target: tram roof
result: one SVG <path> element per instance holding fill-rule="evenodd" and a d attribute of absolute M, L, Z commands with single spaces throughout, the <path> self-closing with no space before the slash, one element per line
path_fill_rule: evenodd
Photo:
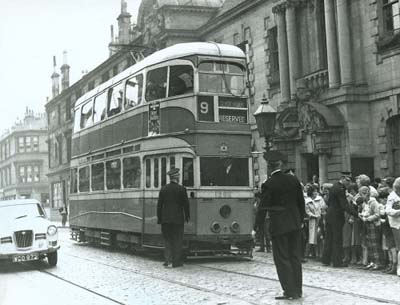
<path fill-rule="evenodd" d="M 188 43 L 181 43 L 159 50 L 145 58 L 141 61 L 128 68 L 109 80 L 83 95 L 78 101 L 83 101 L 113 84 L 116 83 L 134 73 L 141 70 L 146 67 L 154 65 L 166 61 L 194 55 L 199 55 L 221 57 L 245 58 L 244 52 L 239 48 L 235 46 L 227 44 L 223 44 L 212 42 L 190 42 Z"/>

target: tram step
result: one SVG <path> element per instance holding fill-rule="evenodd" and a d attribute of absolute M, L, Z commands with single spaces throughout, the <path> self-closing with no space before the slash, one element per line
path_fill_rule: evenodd
<path fill-rule="evenodd" d="M 103 245 L 107 246 L 111 246 L 111 236 L 110 232 L 103 232 L 103 230 L 100 234 L 100 244 Z"/>

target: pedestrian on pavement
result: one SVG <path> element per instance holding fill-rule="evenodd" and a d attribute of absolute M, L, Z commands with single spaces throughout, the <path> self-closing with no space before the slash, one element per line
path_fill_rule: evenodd
<path fill-rule="evenodd" d="M 184 221 L 189 222 L 190 216 L 189 203 L 185 186 L 179 185 L 180 172 L 179 168 L 172 168 L 167 174 L 169 175 L 170 183 L 162 187 L 159 193 L 157 208 L 157 212 L 158 224 L 161 224 L 161 229 L 165 244 L 165 261 L 163 265 L 168 266 L 171 262 L 173 267 L 178 267 L 183 266 L 182 259 L 183 236 L 184 232 Z"/>
<path fill-rule="evenodd" d="M 270 221 L 270 231 L 272 242 L 272 247 L 273 257 L 277 272 L 283 290 L 283 294 L 274 298 L 276 299 L 296 299 L 302 297 L 302 272 L 301 259 L 302 255 L 301 236 L 301 227 L 305 214 L 305 204 L 301 184 L 295 176 L 288 174 L 284 174 L 281 169 L 284 157 L 280 152 L 274 151 L 269 151 L 264 154 L 270 173 L 270 177 L 262 186 L 262 196 L 256 219 L 264 219 L 268 210 Z"/>
<path fill-rule="evenodd" d="M 66 206 L 64 206 L 60 208 L 59 211 L 60 214 L 62 219 L 61 218 L 62 226 L 65 227 L 67 221 L 68 211 Z"/>
<path fill-rule="evenodd" d="M 326 215 L 326 236 L 322 260 L 323 265 L 329 266 L 332 261 L 333 267 L 347 267 L 347 265 L 342 263 L 343 245 L 343 227 L 345 220 L 344 212 L 346 211 L 353 216 L 358 217 L 358 213 L 351 206 L 348 202 L 346 196 L 346 187 L 351 183 L 351 176 L 350 172 L 342 172 L 341 175 L 340 180 L 333 185 L 329 192 L 328 207 Z"/>

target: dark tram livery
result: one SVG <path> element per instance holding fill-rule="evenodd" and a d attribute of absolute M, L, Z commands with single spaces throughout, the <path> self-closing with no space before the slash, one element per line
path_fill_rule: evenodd
<path fill-rule="evenodd" d="M 181 169 L 180 181 L 187 188 L 191 212 L 191 220 L 185 227 L 184 245 L 187 255 L 233 254 L 243 256 L 251 256 L 252 248 L 251 230 L 253 221 L 252 164 L 250 149 L 251 134 L 248 119 L 248 102 L 246 94 L 246 75 L 245 54 L 237 47 L 222 44 L 200 42 L 179 44 L 154 53 L 81 97 L 75 104 L 75 123 L 72 141 L 70 212 L 71 235 L 73 239 L 124 248 L 133 247 L 147 247 L 162 248 L 163 244 L 160 227 L 157 223 L 156 211 L 159 189 L 168 182 L 167 172 L 176 166 Z"/>

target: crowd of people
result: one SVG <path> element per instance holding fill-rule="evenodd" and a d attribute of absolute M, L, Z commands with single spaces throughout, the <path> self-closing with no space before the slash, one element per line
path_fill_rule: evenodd
<path fill-rule="evenodd" d="M 383 179 L 376 178 L 372 183 L 368 176 L 363 174 L 352 179 L 350 173 L 343 172 L 338 182 L 333 184 L 327 183 L 319 186 L 317 178 L 303 186 L 306 215 L 302 226 L 303 256 L 303 263 L 309 260 L 319 260 L 324 266 L 344 267 L 352 265 L 371 271 L 377 271 L 400 276 L 399 252 L 400 246 L 400 178 L 387 177 Z M 259 247 L 256 252 L 271 252 L 271 238 L 268 227 L 270 221 L 268 213 L 265 218 L 264 226 L 257 226 L 257 243 Z M 256 193 L 257 203 L 262 196 L 262 191 Z M 286 173 L 293 174 L 289 169 Z"/>

